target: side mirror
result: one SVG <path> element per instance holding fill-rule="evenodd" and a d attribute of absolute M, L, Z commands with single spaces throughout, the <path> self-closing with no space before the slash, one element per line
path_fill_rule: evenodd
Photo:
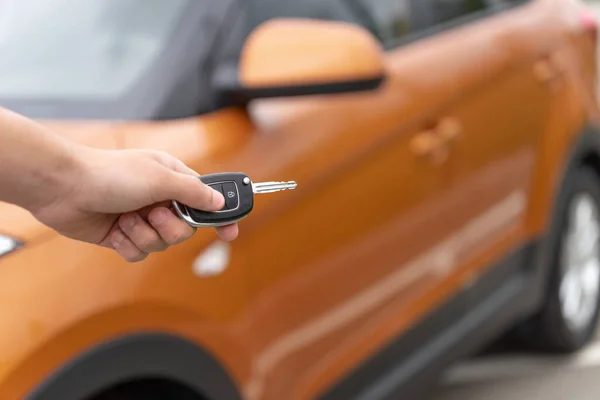
<path fill-rule="evenodd" d="M 243 47 L 235 66 L 220 68 L 214 78 L 213 83 L 220 98 L 227 103 L 243 104 L 253 99 L 264 98 L 330 94 L 374 90 L 380 86 L 385 76 L 383 52 L 379 42 L 365 29 L 348 23 L 303 19 L 275 19 L 262 24 L 249 35 Z"/>

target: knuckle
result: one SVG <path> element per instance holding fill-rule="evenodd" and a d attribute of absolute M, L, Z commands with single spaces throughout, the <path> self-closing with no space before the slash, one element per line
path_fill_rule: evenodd
<path fill-rule="evenodd" d="M 150 252 L 154 251 L 160 247 L 160 244 L 157 238 L 146 236 L 145 236 L 136 241 L 134 241 L 140 250 L 144 251 L 145 252 Z"/>
<path fill-rule="evenodd" d="M 185 240 L 184 236 L 179 232 L 173 232 L 169 237 L 167 241 L 170 245 L 173 245 L 178 244 Z"/>
<path fill-rule="evenodd" d="M 160 251 L 165 249 L 165 244 L 163 240 L 154 232 L 148 229 L 146 234 L 140 236 L 139 240 L 134 241 L 140 250 L 148 253 L 151 252 Z"/>
<path fill-rule="evenodd" d="M 152 246 L 152 250 L 149 252 L 159 252 L 168 249 L 169 245 L 161 239 L 157 239 L 153 244 Z"/>
<path fill-rule="evenodd" d="M 189 239 L 188 232 L 184 229 L 174 229 L 172 233 L 169 235 L 168 240 L 167 239 L 168 244 L 173 245 L 178 244 L 185 241 L 185 240 Z"/>
<path fill-rule="evenodd" d="M 174 168 L 176 164 L 175 163 L 175 159 L 168 153 L 164 151 L 156 150 L 148 150 L 150 157 L 161 164 L 170 168 Z"/>

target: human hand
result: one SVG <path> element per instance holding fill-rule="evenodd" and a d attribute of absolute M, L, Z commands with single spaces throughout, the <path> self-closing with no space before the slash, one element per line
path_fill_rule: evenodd
<path fill-rule="evenodd" d="M 65 177 L 53 181 L 62 182 L 53 188 L 47 201 L 31 211 L 37 219 L 67 237 L 113 249 L 128 262 L 136 262 L 145 259 L 149 253 L 162 251 L 191 237 L 196 231 L 179 218 L 171 209 L 171 200 L 176 200 L 191 207 L 207 211 L 216 211 L 222 208 L 224 199 L 222 195 L 201 182 L 196 173 L 179 160 L 165 153 L 148 150 L 104 150 L 75 147 L 72 153 L 76 165 Z M 223 240 L 234 240 L 238 234 L 237 223 L 215 229 Z"/>

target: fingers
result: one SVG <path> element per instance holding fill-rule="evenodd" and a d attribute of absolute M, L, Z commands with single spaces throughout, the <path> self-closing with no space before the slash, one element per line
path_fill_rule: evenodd
<path fill-rule="evenodd" d="M 124 233 L 121 229 L 117 226 L 109 236 L 109 243 L 112 248 L 122 257 L 129 262 L 138 262 L 144 260 L 147 256 L 147 254 L 143 252 L 136 247 L 133 243 Z"/>
<path fill-rule="evenodd" d="M 239 229 L 237 224 L 233 224 L 225 226 L 216 228 L 217 233 L 222 240 L 227 241 L 232 241 L 236 239 L 239 233 Z"/>
<path fill-rule="evenodd" d="M 153 188 L 154 195 L 153 196 L 157 202 L 168 200 L 175 200 L 190 207 L 206 211 L 217 211 L 223 208 L 225 200 L 222 194 L 214 190 L 202 182 L 195 176 L 188 174 L 168 171 L 168 175 L 163 179 L 157 179 L 155 188 Z"/>
<path fill-rule="evenodd" d="M 155 180 L 156 185 L 153 189 L 153 197 L 156 203 L 167 200 L 176 200 L 190 207 L 206 211 L 217 211 L 223 208 L 225 201 L 222 194 L 210 188 L 199 179 L 200 175 L 195 171 L 187 166 L 184 162 L 164 152 L 151 152 L 152 156 L 164 167 L 163 176 Z"/>
<path fill-rule="evenodd" d="M 165 207 L 157 207 L 150 212 L 148 216 L 149 222 L 156 231 L 163 241 L 169 245 L 173 245 L 178 244 L 192 237 L 195 231 L 195 229 L 190 226 L 175 215 L 174 215 L 172 211 Z"/>
<path fill-rule="evenodd" d="M 136 212 L 123 214 L 116 222 L 106 239 L 100 244 L 113 249 L 128 262 L 138 262 L 144 260 L 150 253 L 164 251 L 170 246 L 178 244 L 192 237 L 196 230 L 177 217 L 167 207 L 157 207 L 148 212 L 148 222 Z"/>
<path fill-rule="evenodd" d="M 214 190 L 204 183 L 199 179 L 200 175 L 195 171 L 187 166 L 184 162 L 164 152 L 151 151 L 149 154 L 164 167 L 159 177 L 154 180 L 155 185 L 152 189 L 152 196 L 156 203 L 168 200 L 175 200 L 190 207 L 206 211 L 217 211 L 223 208 L 225 200 L 222 194 Z"/>
<path fill-rule="evenodd" d="M 168 248 L 168 244 L 161 238 L 157 231 L 150 226 L 138 213 L 131 213 L 123 214 L 119 219 L 118 224 L 123 232 L 140 251 L 147 254 L 154 252 L 162 251 Z"/>

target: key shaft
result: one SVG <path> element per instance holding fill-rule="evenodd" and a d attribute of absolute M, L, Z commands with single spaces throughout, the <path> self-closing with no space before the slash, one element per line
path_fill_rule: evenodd
<path fill-rule="evenodd" d="M 276 192 L 286 190 L 292 190 L 297 187 L 297 183 L 294 181 L 290 181 L 286 182 L 268 182 L 252 183 L 253 194 L 259 194 Z"/>

